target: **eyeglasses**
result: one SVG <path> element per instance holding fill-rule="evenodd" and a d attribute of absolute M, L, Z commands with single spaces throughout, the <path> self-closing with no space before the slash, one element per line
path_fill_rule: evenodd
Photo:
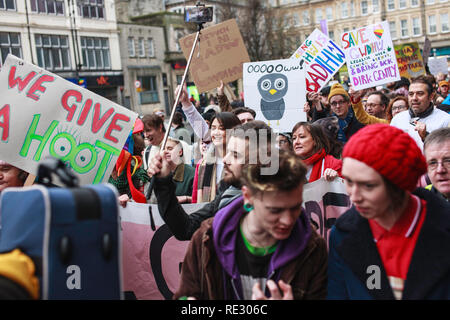
<path fill-rule="evenodd" d="M 394 106 L 396 107 L 392 107 L 392 111 L 396 111 L 405 110 L 409 107 L 405 106 Z"/>
<path fill-rule="evenodd" d="M 329 104 L 332 104 L 330 105 L 334 107 L 338 105 L 339 103 L 339 105 L 343 105 L 347 103 L 347 101 L 343 100 L 339 101 L 335 101 Z"/>
<path fill-rule="evenodd" d="M 450 170 L 450 158 L 446 158 L 448 159 L 444 159 L 440 162 L 435 160 L 432 160 L 428 162 L 428 168 L 433 171 L 437 169 L 439 164 L 441 164 L 446 170 Z"/>

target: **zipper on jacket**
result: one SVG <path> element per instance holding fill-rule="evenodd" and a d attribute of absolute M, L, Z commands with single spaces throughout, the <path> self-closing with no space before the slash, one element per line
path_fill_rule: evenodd
<path fill-rule="evenodd" d="M 242 300 L 242 299 L 239 295 L 236 288 L 234 283 L 234 279 L 232 277 L 231 279 L 231 283 L 235 294 L 238 300 Z"/>

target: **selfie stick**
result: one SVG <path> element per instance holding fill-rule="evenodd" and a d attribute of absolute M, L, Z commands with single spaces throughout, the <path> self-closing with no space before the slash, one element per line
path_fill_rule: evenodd
<path fill-rule="evenodd" d="M 203 23 L 198 23 L 198 29 L 189 57 L 184 74 L 183 75 L 181 83 L 174 103 L 169 121 L 168 128 L 165 133 L 165 134 L 160 151 L 163 151 L 165 148 L 174 115 L 176 111 L 176 107 L 178 104 L 184 85 L 186 78 L 196 45 L 199 40 L 200 32 L 203 27 Z M 155 176 L 152 176 L 146 196 L 147 199 L 150 199 L 154 184 L 155 180 Z"/>

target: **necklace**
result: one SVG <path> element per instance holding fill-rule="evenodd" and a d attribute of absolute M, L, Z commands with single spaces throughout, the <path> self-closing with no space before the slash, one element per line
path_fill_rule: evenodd
<path fill-rule="evenodd" d="M 248 236 L 252 236 L 252 237 L 251 241 L 254 243 L 258 243 L 253 237 L 249 230 L 248 224 L 248 220 L 247 223 L 244 220 L 240 227 L 240 232 L 245 245 L 248 251 L 254 255 L 259 256 L 264 256 L 268 254 L 271 254 L 276 251 L 277 245 L 278 245 L 278 241 L 276 242 L 272 245 L 266 247 L 262 246 L 253 246 L 250 242 L 245 235 L 243 229 L 245 223 L 246 227 Z"/>

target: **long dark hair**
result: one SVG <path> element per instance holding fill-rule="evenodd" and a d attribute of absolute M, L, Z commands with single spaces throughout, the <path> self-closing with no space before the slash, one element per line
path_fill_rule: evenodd
<path fill-rule="evenodd" d="M 314 142 L 314 146 L 313 153 L 321 152 L 320 150 L 324 149 L 326 154 L 331 154 L 331 146 L 330 141 L 327 136 L 324 130 L 321 126 L 316 124 L 312 124 L 308 122 L 299 122 L 292 128 L 292 136 L 293 138 L 295 131 L 302 127 L 311 134 Z"/>
<path fill-rule="evenodd" d="M 211 125 L 216 118 L 220 124 L 225 130 L 227 129 L 231 129 L 236 126 L 241 124 L 240 120 L 239 119 L 236 115 L 231 112 L 220 112 L 215 115 L 215 116 L 211 118 L 210 127 L 211 129 Z"/>

